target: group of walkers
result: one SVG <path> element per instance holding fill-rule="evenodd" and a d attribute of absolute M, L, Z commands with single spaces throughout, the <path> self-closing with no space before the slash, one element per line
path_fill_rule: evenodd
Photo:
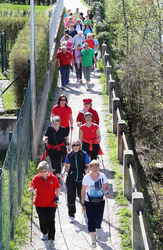
<path fill-rule="evenodd" d="M 88 10 L 85 19 L 82 12 L 79 12 L 79 8 L 76 8 L 76 12 L 73 14 L 70 8 L 65 15 L 64 20 L 64 25 L 65 29 L 64 34 L 60 41 L 60 47 L 58 51 L 56 56 L 58 65 L 61 75 L 61 80 L 62 84 L 61 89 L 65 90 L 69 82 L 69 78 L 70 70 L 75 68 L 76 72 L 76 77 L 77 83 L 81 84 L 83 80 L 82 79 L 82 74 L 83 72 L 86 83 L 86 90 L 89 90 L 89 87 L 91 71 L 98 66 L 97 65 L 96 60 L 98 53 L 99 42 L 95 37 L 93 27 L 94 26 L 92 10 Z"/>
<path fill-rule="evenodd" d="M 58 205 L 60 190 L 60 185 L 65 181 L 67 189 L 67 204 L 70 223 L 75 223 L 75 219 L 76 207 L 75 203 L 77 194 L 80 200 L 82 212 L 87 216 L 88 222 L 88 228 L 92 241 L 92 248 L 96 247 L 96 231 L 101 228 L 105 203 L 105 198 L 109 197 L 108 181 L 105 174 L 99 172 L 100 164 L 99 166 L 98 155 L 103 154 L 100 145 L 101 138 L 99 126 L 99 116 L 96 110 L 92 109 L 92 98 L 87 98 L 83 99 L 83 106 L 76 116 L 76 124 L 79 128 L 79 138 L 72 140 L 72 133 L 74 128 L 74 124 L 71 107 L 68 104 L 67 96 L 63 94 L 58 97 L 57 103 L 52 109 L 50 119 L 52 126 L 49 126 L 45 132 L 43 138 L 45 145 L 45 150 L 37 167 L 38 173 L 33 179 L 28 192 L 33 193 L 36 189 L 36 194 L 34 202 L 39 219 L 40 227 L 42 234 L 42 240 L 49 240 L 49 247 L 54 247 L 55 229 L 55 213 Z M 79 13 L 79 9 L 77 8 L 74 16 L 69 9 L 65 17 L 64 24 L 66 28 L 65 35 L 61 40 L 61 47 L 57 54 L 58 64 L 62 78 L 62 87 L 65 87 L 69 81 L 70 66 L 75 64 L 77 80 L 80 84 L 82 81 L 82 69 L 86 80 L 86 87 L 88 87 L 92 65 L 96 64 L 95 53 L 94 37 L 92 37 L 93 27 L 93 16 L 90 10 L 84 20 L 83 14 Z M 49 165 L 46 160 L 47 155 L 50 157 L 52 171 L 50 171 Z"/>
<path fill-rule="evenodd" d="M 32 180 L 29 190 L 32 194 L 36 189 L 36 194 L 34 202 L 39 219 L 40 227 L 42 234 L 42 240 L 49 240 L 49 247 L 53 247 L 55 234 L 55 212 L 59 201 L 60 185 L 66 178 L 68 215 L 71 223 L 75 222 L 76 205 L 75 204 L 77 194 L 80 200 L 83 213 L 86 213 L 88 221 L 88 228 L 92 241 L 92 247 L 96 247 L 96 235 L 97 229 L 101 228 L 105 202 L 105 197 L 108 198 L 108 184 L 106 176 L 99 172 L 99 163 L 97 159 L 99 154 L 103 154 L 100 146 L 101 136 L 99 126 L 99 116 L 96 110 L 92 109 L 92 98 L 87 98 L 83 99 L 83 108 L 78 113 L 76 119 L 76 124 L 79 128 L 79 138 L 72 140 L 68 138 L 70 133 L 72 138 L 72 132 L 74 128 L 73 121 L 72 110 L 68 103 L 67 96 L 63 94 L 58 97 L 57 104 L 52 108 L 50 120 L 53 125 L 48 127 L 43 137 L 46 147 L 39 164 L 37 168 L 39 173 Z M 48 155 L 50 158 L 51 166 L 53 170 L 51 174 L 48 163 L 44 160 Z"/>

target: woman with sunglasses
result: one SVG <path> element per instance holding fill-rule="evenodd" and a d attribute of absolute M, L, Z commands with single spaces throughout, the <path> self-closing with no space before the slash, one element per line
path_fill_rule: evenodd
<path fill-rule="evenodd" d="M 80 139 L 82 143 L 82 149 L 87 152 L 88 155 L 90 156 L 91 160 L 96 159 L 98 154 L 101 154 L 100 144 L 101 138 L 99 127 L 97 124 L 93 123 L 92 122 L 92 114 L 89 112 L 87 112 L 84 116 L 85 121 L 86 123 L 82 125 L 81 124 L 80 131 Z"/>
<path fill-rule="evenodd" d="M 96 160 L 92 160 L 89 165 L 90 169 L 90 173 L 84 176 L 82 184 L 81 197 L 81 203 L 83 211 L 86 212 L 88 220 L 88 231 L 89 231 L 92 242 L 92 248 L 96 248 L 96 236 L 97 230 L 101 228 L 101 224 L 103 219 L 104 208 L 105 204 L 105 198 L 109 198 L 109 188 L 107 179 L 105 175 L 105 174 L 99 172 L 99 162 Z"/>
<path fill-rule="evenodd" d="M 72 110 L 68 105 L 68 101 L 67 97 L 63 94 L 59 96 L 58 99 L 57 103 L 53 108 L 51 113 L 51 117 L 55 116 L 59 116 L 61 120 L 61 124 L 60 125 L 65 128 L 67 133 L 66 134 L 68 137 L 69 133 L 69 123 L 70 125 L 71 130 L 73 130 L 73 123 Z"/>
<path fill-rule="evenodd" d="M 36 190 L 36 195 L 34 200 L 34 204 L 36 207 L 37 215 L 38 213 L 40 227 L 42 234 L 42 240 L 49 240 L 49 246 L 50 248 L 54 246 L 55 230 L 55 215 L 56 209 L 58 204 L 57 203 L 59 199 L 60 187 L 59 182 L 58 184 L 58 179 L 47 170 L 49 170 L 49 166 L 47 162 L 45 161 L 41 161 L 38 166 L 37 169 L 39 173 L 34 177 L 30 185 L 29 192 L 32 193 Z"/>
<path fill-rule="evenodd" d="M 79 111 L 76 121 L 77 122 L 77 126 L 79 126 L 80 128 L 81 125 L 86 123 L 85 118 L 84 120 L 84 115 L 88 112 L 90 112 L 92 115 L 92 122 L 98 125 L 99 125 L 99 118 L 98 114 L 96 110 L 92 109 L 92 99 L 90 98 L 88 99 L 83 99 L 83 105 L 84 105 L 83 109 Z"/>
<path fill-rule="evenodd" d="M 53 169 L 53 173 L 58 177 L 59 181 L 61 177 L 61 165 L 62 161 L 66 156 L 67 152 L 66 145 L 70 144 L 69 143 L 69 138 L 67 135 L 65 128 L 64 128 L 61 126 L 60 125 L 61 120 L 59 116 L 53 116 L 51 119 L 53 126 L 48 127 L 43 137 L 43 141 L 47 144 L 47 152 L 50 158 L 51 164 Z"/>
<path fill-rule="evenodd" d="M 77 191 L 79 199 L 81 200 L 81 193 L 82 183 L 83 177 L 88 170 L 87 170 L 89 162 L 89 158 L 87 153 L 85 151 L 81 150 L 81 145 L 79 139 L 76 140 L 72 142 L 72 150 L 71 152 L 67 154 L 65 161 L 65 166 L 63 172 L 63 177 L 67 171 L 67 170 L 69 166 L 68 174 L 66 179 L 67 191 L 67 197 L 68 213 L 70 218 L 70 222 L 74 224 L 74 219 L 76 211 L 75 201 L 76 199 L 76 191 Z"/>

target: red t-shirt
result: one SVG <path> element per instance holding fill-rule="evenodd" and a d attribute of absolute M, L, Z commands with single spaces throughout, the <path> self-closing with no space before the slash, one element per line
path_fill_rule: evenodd
<path fill-rule="evenodd" d="M 62 66 L 67 65 L 71 65 L 71 59 L 73 59 L 73 56 L 71 52 L 70 51 L 66 51 L 65 55 L 64 53 L 63 55 L 62 51 L 59 51 L 56 56 L 57 59 L 59 59 L 61 67 Z"/>
<path fill-rule="evenodd" d="M 99 117 L 97 111 L 91 108 L 87 111 L 91 113 L 93 117 L 92 118 L 92 122 L 98 125 L 99 125 Z M 85 124 L 86 123 L 84 117 L 84 113 L 82 109 L 81 111 L 79 111 L 77 118 L 76 122 L 77 121 L 78 122 L 82 122 L 82 124 Z"/>
<path fill-rule="evenodd" d="M 89 47 L 93 49 L 94 49 L 95 45 L 94 40 L 92 39 L 87 39 L 83 42 L 86 43 L 88 43 Z"/>
<path fill-rule="evenodd" d="M 58 108 L 58 105 L 55 105 L 52 110 L 52 114 L 56 116 L 59 116 L 61 120 L 61 121 L 60 125 L 65 128 L 68 127 L 69 127 L 69 115 L 73 114 L 72 113 L 72 110 L 68 105 L 66 109 L 66 106 L 63 107 L 59 106 Z"/>
<path fill-rule="evenodd" d="M 40 207 L 56 207 L 56 205 L 54 202 L 54 198 L 56 197 L 55 190 L 55 189 L 60 188 L 60 186 L 57 177 L 56 177 L 49 172 L 49 174 L 46 180 L 44 181 L 43 177 L 42 177 L 39 172 L 33 179 L 30 186 L 31 187 L 33 186 L 36 191 L 36 195 L 34 201 L 34 205 Z"/>
<path fill-rule="evenodd" d="M 88 140 L 88 141 L 91 140 L 97 139 L 97 137 L 96 132 L 99 127 L 97 124 L 92 123 L 91 127 L 87 127 L 86 124 L 83 124 L 80 128 L 83 132 L 83 139 Z"/>

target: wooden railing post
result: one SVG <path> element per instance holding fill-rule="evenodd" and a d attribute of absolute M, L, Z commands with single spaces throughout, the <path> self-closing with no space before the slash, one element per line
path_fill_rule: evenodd
<path fill-rule="evenodd" d="M 113 100 L 112 90 L 115 89 L 115 81 L 113 80 L 109 80 L 108 88 L 109 100 L 109 112 L 112 113 L 112 98 Z"/>
<path fill-rule="evenodd" d="M 109 54 L 105 52 L 104 55 L 104 72 L 106 76 L 106 71 L 107 61 L 109 63 L 110 58 Z M 110 68 L 111 69 L 109 69 L 112 74 L 112 68 L 109 64 Z"/>
<path fill-rule="evenodd" d="M 137 250 L 143 250 L 145 249 L 144 246 L 140 224 L 138 216 L 138 211 L 143 211 L 144 203 L 144 198 L 142 193 L 140 192 L 135 192 L 137 193 L 132 193 L 132 249 Z"/>
<path fill-rule="evenodd" d="M 102 45 L 102 51 L 101 55 L 103 64 L 104 64 L 103 59 L 103 58 L 106 50 L 106 53 L 108 51 L 107 46 L 104 42 Z"/>
<path fill-rule="evenodd" d="M 123 192 L 124 196 L 128 198 L 128 200 L 130 200 L 131 202 L 132 196 L 132 191 L 133 193 L 132 186 L 129 170 L 129 165 L 132 164 L 130 165 L 134 166 L 134 155 L 132 150 L 124 150 L 123 161 Z"/>
<path fill-rule="evenodd" d="M 3 240 L 3 236 L 2 223 L 2 168 L 0 168 L 0 249 L 3 249 L 3 243 L 2 245 Z"/>
<path fill-rule="evenodd" d="M 118 120 L 117 115 L 117 108 L 119 108 L 120 110 L 121 106 L 120 99 L 118 98 L 113 98 L 112 101 L 112 112 L 113 116 L 111 117 L 113 117 L 113 121 L 112 125 L 113 133 L 116 134 L 117 134 L 117 124 Z"/>
<path fill-rule="evenodd" d="M 123 162 L 123 157 L 124 145 L 122 136 L 122 132 L 126 133 L 126 122 L 123 120 L 119 120 L 121 121 L 118 121 L 117 129 L 118 143 L 118 151 L 117 149 L 118 153 L 117 151 L 118 155 L 118 159 L 121 165 Z"/>

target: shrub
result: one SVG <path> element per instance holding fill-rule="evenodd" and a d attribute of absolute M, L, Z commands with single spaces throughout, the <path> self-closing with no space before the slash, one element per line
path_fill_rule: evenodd
<path fill-rule="evenodd" d="M 4 31 L 6 32 L 6 37 L 7 45 L 13 45 L 17 37 L 19 31 L 24 28 L 25 25 L 28 19 L 27 17 L 21 18 L 23 17 L 0 17 L 0 33 Z"/>
<path fill-rule="evenodd" d="M 29 21 L 24 28 L 20 32 L 16 41 L 10 54 L 9 62 L 11 71 L 11 76 L 12 80 L 16 78 L 19 78 L 16 80 L 15 89 L 15 93 L 17 100 L 17 104 L 20 108 L 24 98 L 23 91 L 24 87 L 27 87 L 27 83 L 29 75 L 29 70 L 30 48 L 30 26 Z M 35 39 L 36 37 L 35 46 L 35 55 L 36 77 L 36 93 L 38 97 L 40 87 L 42 86 L 47 68 L 47 64 L 49 57 L 49 45 L 48 24 L 48 20 L 45 16 L 44 18 L 37 18 L 36 20 L 35 31 Z"/>
<path fill-rule="evenodd" d="M 105 17 L 105 7 L 104 3 L 95 1 L 92 6 L 92 11 L 95 16 L 95 8 L 98 7 L 99 7 L 100 11 L 100 14 L 103 20 Z"/>

